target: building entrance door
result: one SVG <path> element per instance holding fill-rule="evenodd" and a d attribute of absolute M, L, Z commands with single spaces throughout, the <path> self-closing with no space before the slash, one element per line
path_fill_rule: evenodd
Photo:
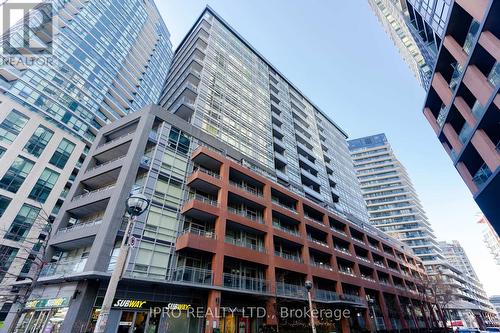
<path fill-rule="evenodd" d="M 152 330 L 147 329 L 148 323 L 148 312 L 142 311 L 122 311 L 120 321 L 118 327 L 117 333 L 156 333 L 158 326 L 153 324 L 151 328 Z"/>

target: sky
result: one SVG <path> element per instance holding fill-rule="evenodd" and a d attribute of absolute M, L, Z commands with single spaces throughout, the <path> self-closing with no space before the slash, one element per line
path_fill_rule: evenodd
<path fill-rule="evenodd" d="M 241 35 L 310 99 L 347 132 L 350 139 L 385 132 L 399 160 L 406 166 L 438 240 L 457 240 L 462 244 L 488 295 L 500 294 L 500 271 L 482 240 L 482 225 L 476 224 L 481 214 L 470 193 L 422 113 L 425 91 L 421 88 L 373 13 L 366 0 L 333 1 L 327 0 L 156 0 L 157 5 L 171 34 L 171 39 L 175 49 L 207 4 L 220 15 Z"/>

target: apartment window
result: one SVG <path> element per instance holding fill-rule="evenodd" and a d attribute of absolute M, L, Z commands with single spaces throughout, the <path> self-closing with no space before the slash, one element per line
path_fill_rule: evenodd
<path fill-rule="evenodd" d="M 50 163 L 55 166 L 60 168 L 64 168 L 75 147 L 75 144 L 66 139 L 63 139 L 54 153 L 49 162 Z"/>
<path fill-rule="evenodd" d="M 12 262 L 16 256 L 19 249 L 3 245 L 0 245 L 0 282 L 2 281 L 6 274 L 9 269 Z"/>
<path fill-rule="evenodd" d="M 54 133 L 48 129 L 43 126 L 39 126 L 24 147 L 24 151 L 33 155 L 39 157 L 45 148 L 52 137 Z"/>
<path fill-rule="evenodd" d="M 1 218 L 3 214 L 6 210 L 11 201 L 11 199 L 7 197 L 0 195 L 0 216 Z"/>
<path fill-rule="evenodd" d="M 21 208 L 4 237 L 6 239 L 17 241 L 23 240 L 27 235 L 32 226 L 36 220 L 41 209 L 27 204 L 24 204 Z"/>
<path fill-rule="evenodd" d="M 37 201 L 41 203 L 45 203 L 52 189 L 56 183 L 60 174 L 50 169 L 46 168 L 42 173 L 40 177 L 30 193 L 29 198 Z"/>
<path fill-rule="evenodd" d="M 17 137 L 26 124 L 28 122 L 29 118 L 25 116 L 17 110 L 12 110 L 7 116 L 0 124 L 0 141 L 5 142 L 9 144 L 13 142 Z"/>
<path fill-rule="evenodd" d="M 35 163 L 23 157 L 18 156 L 14 161 L 8 170 L 0 181 L 0 188 L 4 189 L 11 192 L 16 193 L 19 189 L 34 165 Z"/>
<path fill-rule="evenodd" d="M 4 157 L 3 156 L 6 151 L 6 149 L 2 147 L 0 147 L 0 158 Z"/>

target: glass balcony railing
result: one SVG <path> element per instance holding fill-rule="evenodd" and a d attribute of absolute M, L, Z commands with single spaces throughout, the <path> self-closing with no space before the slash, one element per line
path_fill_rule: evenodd
<path fill-rule="evenodd" d="M 479 187 L 483 185 L 489 178 L 492 174 L 491 170 L 488 167 L 484 162 L 483 164 L 476 173 L 473 177 L 473 180 L 475 184 Z"/>
<path fill-rule="evenodd" d="M 201 236 L 206 238 L 215 239 L 216 237 L 214 230 L 205 230 L 198 228 L 189 226 L 191 227 L 188 228 L 183 230 L 182 233 L 183 234 L 187 234 L 187 233 Z"/>
<path fill-rule="evenodd" d="M 249 186 L 247 184 L 235 182 L 230 180 L 229 183 L 233 186 L 237 187 L 251 194 L 261 197 L 263 196 L 263 194 L 262 190 Z"/>
<path fill-rule="evenodd" d="M 79 195 L 74 196 L 71 201 L 75 201 L 86 197 L 92 196 L 98 193 L 111 189 L 115 187 L 115 184 L 111 184 L 95 190 L 87 191 Z"/>
<path fill-rule="evenodd" d="M 350 256 L 351 254 L 348 248 L 344 248 L 339 246 L 334 246 L 334 248 L 335 250 Z"/>
<path fill-rule="evenodd" d="M 475 118 L 479 121 L 482 117 L 486 110 L 486 108 L 481 105 L 479 101 L 478 102 L 477 99 L 472 108 L 472 112 Z"/>
<path fill-rule="evenodd" d="M 489 74 L 488 76 L 488 80 L 493 87 L 495 88 L 500 81 L 500 63 L 498 62 L 496 62 Z"/>
<path fill-rule="evenodd" d="M 258 214 L 255 214 L 244 209 L 239 209 L 229 206 L 227 208 L 228 212 L 238 215 L 242 216 L 251 220 L 259 223 L 264 224 L 263 216 Z"/>
<path fill-rule="evenodd" d="M 172 271 L 171 277 L 170 277 L 172 281 L 179 282 L 196 284 L 207 285 L 211 285 L 213 280 L 213 274 L 212 270 L 193 267 L 187 266 L 178 267 Z"/>
<path fill-rule="evenodd" d="M 331 271 L 333 271 L 333 267 L 331 265 L 321 262 L 313 260 L 311 260 L 310 265 L 314 267 L 319 267 L 317 268 L 325 269 Z"/>
<path fill-rule="evenodd" d="M 448 109 L 445 104 L 442 104 L 436 121 L 437 121 L 437 124 L 441 127 L 443 126 L 446 119 L 448 113 Z"/>
<path fill-rule="evenodd" d="M 336 301 L 340 300 L 340 299 L 339 295 L 335 292 L 328 290 L 320 289 L 316 289 L 315 292 L 315 299 L 318 300 L 328 302 Z"/>
<path fill-rule="evenodd" d="M 454 67 L 452 68 L 454 69 L 450 80 L 449 85 L 450 89 L 453 91 L 455 90 L 457 86 L 460 81 L 460 78 L 463 72 L 463 67 L 457 62 L 456 62 L 450 66 Z"/>
<path fill-rule="evenodd" d="M 220 177 L 219 173 L 213 171 L 202 167 L 200 166 L 195 166 L 193 170 L 192 174 L 198 171 L 205 174 L 209 175 L 212 177 L 217 178 L 215 179 L 220 179 Z"/>
<path fill-rule="evenodd" d="M 83 272 L 85 266 L 88 258 L 81 258 L 83 259 L 67 260 L 62 260 L 57 262 L 49 263 L 41 269 L 40 277 L 57 276 L 61 275 L 65 276 Z"/>
<path fill-rule="evenodd" d="M 102 216 L 97 218 L 89 220 L 75 220 L 71 222 L 74 222 L 66 227 L 65 227 L 58 230 L 59 233 L 63 233 L 79 229 L 86 227 L 93 227 L 98 225 L 102 223 Z"/>
<path fill-rule="evenodd" d="M 275 256 L 276 256 L 289 260 L 301 263 L 303 263 L 303 261 L 301 257 L 299 255 L 293 254 L 277 251 L 275 251 Z"/>
<path fill-rule="evenodd" d="M 468 140 L 473 130 L 473 129 L 466 121 L 459 133 L 459 139 L 462 144 L 465 144 Z"/>
<path fill-rule="evenodd" d="M 248 291 L 261 293 L 266 292 L 267 288 L 265 279 L 248 277 L 227 273 L 223 273 L 223 281 L 224 287 L 235 289 Z"/>
<path fill-rule="evenodd" d="M 211 198 L 197 193 L 192 193 L 191 191 L 188 196 L 188 200 L 194 200 L 202 202 L 212 206 L 218 207 L 218 201 Z"/>
<path fill-rule="evenodd" d="M 226 243 L 232 244 L 241 247 L 252 249 L 252 250 L 264 253 L 266 252 L 265 247 L 261 244 L 255 244 L 249 241 L 249 240 L 242 239 L 238 239 L 226 235 L 225 240 Z"/>
<path fill-rule="evenodd" d="M 359 304 L 363 304 L 367 303 L 360 297 L 356 295 L 348 294 L 343 294 L 341 297 L 341 299 L 343 299 L 347 301 Z"/>
<path fill-rule="evenodd" d="M 282 203 L 276 198 L 272 197 L 272 202 L 276 205 L 281 207 L 291 212 L 296 213 L 297 213 L 296 209 L 295 208 Z"/>
<path fill-rule="evenodd" d="M 292 284 L 281 282 L 276 282 L 276 289 L 277 295 L 281 296 L 290 297 L 303 298 L 304 300 L 307 296 L 307 293 L 305 287 L 306 286 Z"/>
<path fill-rule="evenodd" d="M 463 49 L 468 55 L 470 55 L 473 49 L 474 40 L 479 32 L 480 24 L 477 20 L 473 20 L 469 28 L 466 38 L 464 42 Z"/>
<path fill-rule="evenodd" d="M 299 236 L 299 232 L 297 229 L 293 229 L 285 226 L 277 222 L 273 221 L 273 227 L 276 229 L 283 231 L 287 233 L 295 236 Z"/>

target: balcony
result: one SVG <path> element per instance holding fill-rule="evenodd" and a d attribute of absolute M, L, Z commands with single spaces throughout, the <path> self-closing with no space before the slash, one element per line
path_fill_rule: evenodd
<path fill-rule="evenodd" d="M 460 81 L 461 76 L 463 73 L 463 67 L 457 62 L 451 65 L 453 68 L 454 69 L 449 83 L 449 86 L 451 90 L 455 90 L 458 85 Z"/>
<path fill-rule="evenodd" d="M 339 266 L 338 271 L 338 272 L 342 274 L 351 276 L 355 277 L 356 275 L 352 267 Z"/>
<path fill-rule="evenodd" d="M 85 192 L 81 194 L 75 196 L 71 199 L 71 203 L 72 202 L 88 197 L 91 197 L 97 194 L 111 189 L 115 187 L 115 184 L 111 184 L 94 190 L 84 190 Z"/>
<path fill-rule="evenodd" d="M 49 263 L 41 269 L 40 277 L 59 276 L 66 276 L 75 274 L 83 272 L 85 266 L 88 258 L 81 258 L 83 259 L 68 260 L 64 260 L 57 262 Z"/>
<path fill-rule="evenodd" d="M 282 208 L 295 214 L 297 213 L 296 209 L 292 207 L 280 202 L 277 198 L 273 197 L 272 198 L 272 203 Z"/>
<path fill-rule="evenodd" d="M 281 282 L 276 282 L 276 292 L 278 296 L 289 297 L 304 299 L 307 297 L 307 293 L 305 287 L 306 286 L 292 284 Z"/>
<path fill-rule="evenodd" d="M 487 163 L 483 163 L 483 164 L 476 173 L 473 177 L 473 182 L 479 187 L 480 187 L 485 184 L 492 174 L 491 170 L 490 170 L 486 164 Z"/>
<path fill-rule="evenodd" d="M 463 49 L 467 54 L 468 55 L 470 55 L 474 48 L 473 49 L 474 42 L 479 32 L 480 24 L 477 20 L 473 20 L 469 28 L 466 38 L 464 42 Z"/>
<path fill-rule="evenodd" d="M 491 70 L 487 78 L 490 84 L 495 88 L 498 84 L 500 81 L 500 62 L 496 62 L 492 69 Z"/>
<path fill-rule="evenodd" d="M 472 112 L 474 116 L 477 121 L 480 121 L 482 117 L 486 111 L 486 108 L 482 106 L 480 102 L 476 100 L 476 101 L 473 106 L 472 111 Z"/>
<path fill-rule="evenodd" d="M 83 228 L 91 227 L 95 227 L 101 224 L 102 222 L 102 216 L 91 220 L 80 220 L 78 219 L 71 222 L 74 222 L 66 227 L 65 227 L 58 230 L 58 233 L 64 233 L 69 232 Z"/>
<path fill-rule="evenodd" d="M 348 294 L 344 294 L 340 296 L 341 299 L 349 302 L 358 304 L 365 305 L 366 303 L 367 302 L 360 297 L 356 295 Z"/>
<path fill-rule="evenodd" d="M 225 242 L 233 245 L 246 248 L 263 253 L 267 253 L 265 247 L 261 244 L 255 244 L 253 243 L 248 240 L 243 239 L 239 239 L 229 236 L 225 235 Z"/>
<path fill-rule="evenodd" d="M 312 260 L 310 263 L 311 266 L 316 267 L 330 271 L 333 271 L 333 267 L 331 265 L 324 263 Z"/>
<path fill-rule="evenodd" d="M 340 299 L 339 295 L 335 292 L 328 290 L 320 289 L 316 289 L 315 292 L 315 299 L 319 301 L 328 302 L 332 302 L 339 301 Z"/>
<path fill-rule="evenodd" d="M 349 250 L 350 249 L 338 246 L 334 246 L 335 251 L 337 251 L 346 255 L 350 256 L 352 255 Z"/>
<path fill-rule="evenodd" d="M 467 140 L 468 141 L 473 130 L 473 129 L 466 121 L 459 132 L 459 139 L 462 144 L 466 144 Z"/>
<path fill-rule="evenodd" d="M 200 285 L 213 285 L 213 274 L 212 270 L 193 267 L 187 266 L 178 267 L 173 270 L 170 279 L 175 282 Z"/>
<path fill-rule="evenodd" d="M 323 247 L 328 248 L 329 248 L 328 244 L 326 242 L 316 239 L 312 237 L 308 234 L 307 239 L 312 242 L 312 243 L 317 244 Z"/>
<path fill-rule="evenodd" d="M 265 222 L 262 215 L 251 212 L 245 209 L 239 209 L 229 206 L 228 205 L 227 210 L 228 212 L 241 216 L 242 216 L 248 219 L 256 222 L 262 224 L 266 223 Z"/>
<path fill-rule="evenodd" d="M 300 263 L 303 263 L 303 261 L 301 257 L 297 254 L 293 254 L 279 251 L 275 250 L 275 256 L 281 257 L 281 258 L 292 261 Z"/>
<path fill-rule="evenodd" d="M 249 186 L 248 184 L 244 183 L 239 183 L 231 180 L 230 179 L 229 184 L 240 189 L 244 190 L 244 191 L 256 196 L 261 197 L 263 197 L 263 192 L 262 190 L 255 187 Z"/>
<path fill-rule="evenodd" d="M 207 204 L 211 206 L 218 207 L 219 205 L 218 201 L 214 199 L 207 196 L 202 195 L 197 193 L 190 192 L 188 196 L 188 201 L 194 200 L 200 202 Z"/>
<path fill-rule="evenodd" d="M 445 104 L 442 104 L 436 121 L 440 128 L 442 128 L 446 119 L 449 110 Z"/>
<path fill-rule="evenodd" d="M 256 293 L 266 293 L 267 289 L 266 281 L 264 279 L 247 277 L 228 273 L 223 273 L 223 285 L 228 288 Z"/>

